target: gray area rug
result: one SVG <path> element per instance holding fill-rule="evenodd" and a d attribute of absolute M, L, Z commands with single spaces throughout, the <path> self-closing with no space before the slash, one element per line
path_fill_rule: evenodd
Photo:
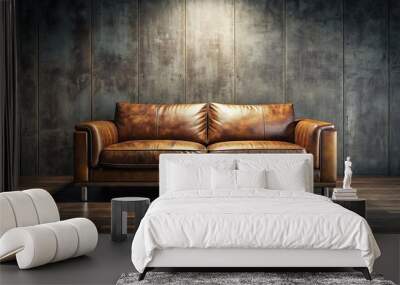
<path fill-rule="evenodd" d="M 282 284 L 287 285 L 308 284 L 347 285 L 345 284 L 392 285 L 396 285 L 392 281 L 384 280 L 382 276 L 373 275 L 373 281 L 366 280 L 361 273 L 355 272 L 320 272 L 316 273 L 308 272 L 244 272 L 148 272 L 144 280 L 138 282 L 138 273 L 133 273 L 123 274 L 116 283 L 118 285 L 129 285 L 138 284 L 142 285 L 149 284 L 170 284 L 174 285 L 193 284 L 211 284 L 216 285 L 220 284 L 224 285 L 239 284 L 262 284 L 273 285 Z"/>

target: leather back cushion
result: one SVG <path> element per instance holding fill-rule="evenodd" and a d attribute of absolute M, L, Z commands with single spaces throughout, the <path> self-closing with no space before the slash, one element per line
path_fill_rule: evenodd
<path fill-rule="evenodd" d="M 118 131 L 119 141 L 133 140 L 146 139 L 157 139 L 157 105 L 153 104 L 132 104 L 125 102 L 121 102 L 116 104 L 115 121 Z"/>
<path fill-rule="evenodd" d="M 158 114 L 158 139 L 183 140 L 196 142 L 206 144 L 207 138 L 207 104 L 166 104 L 164 105 L 159 105 Z"/>
<path fill-rule="evenodd" d="M 245 140 L 278 140 L 291 141 L 293 132 L 292 125 L 294 118 L 293 104 L 279 104 L 257 105 L 239 105 L 227 104 L 211 103 L 209 107 L 208 126 L 208 144 L 224 141 Z"/>
<path fill-rule="evenodd" d="M 209 109 L 208 139 L 210 144 L 213 143 L 222 141 L 245 140 L 264 140 L 264 126 L 262 109 L 260 105 L 241 105 L 225 104 L 211 103 Z"/>
<path fill-rule="evenodd" d="M 272 140 L 289 141 L 289 142 L 294 140 L 294 129 L 295 125 L 293 124 L 294 120 L 294 111 L 293 104 L 289 103 L 290 104 L 274 104 L 262 105 L 264 118 L 265 128 L 265 140 Z"/>
<path fill-rule="evenodd" d="M 191 141 L 206 144 L 207 134 L 207 104 L 162 104 L 158 105 L 154 104 L 133 104 L 122 102 L 117 104 L 115 117 L 115 121 L 118 129 L 119 137 L 119 141 L 134 140 L 157 139 L 182 140 Z"/>

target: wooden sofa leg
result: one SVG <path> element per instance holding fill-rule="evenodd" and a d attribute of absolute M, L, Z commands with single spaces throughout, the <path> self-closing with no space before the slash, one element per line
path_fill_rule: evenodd
<path fill-rule="evenodd" d="M 84 187 L 81 187 L 81 201 L 86 202 L 87 202 L 88 198 L 88 190 L 86 186 L 82 186 Z"/>
<path fill-rule="evenodd" d="M 354 270 L 360 271 L 362 272 L 366 280 L 372 280 L 371 276 L 367 267 L 358 267 L 353 269 L 356 269 Z"/>
<path fill-rule="evenodd" d="M 138 281 L 142 281 L 145 277 L 148 270 L 146 267 L 143 272 L 139 274 Z"/>

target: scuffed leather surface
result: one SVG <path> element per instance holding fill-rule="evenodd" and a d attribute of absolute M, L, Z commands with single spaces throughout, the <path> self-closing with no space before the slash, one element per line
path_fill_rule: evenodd
<path fill-rule="evenodd" d="M 307 119 L 299 120 L 295 128 L 295 143 L 305 148 L 308 153 L 312 153 L 314 156 L 314 168 L 320 169 L 320 138 L 322 130 L 327 130 L 334 129 L 334 125 L 330 123 L 316 120 Z"/>
<path fill-rule="evenodd" d="M 323 130 L 321 136 L 321 144 L 320 151 L 321 149 L 320 162 L 320 168 L 321 172 L 320 176 L 320 180 L 324 182 L 332 182 L 332 183 L 336 182 L 337 176 L 337 131 L 334 129 Z"/>
<path fill-rule="evenodd" d="M 138 139 L 157 139 L 157 105 L 153 104 L 133 104 L 125 102 L 119 102 L 116 106 L 115 121 L 118 131 L 119 141 L 133 140 Z"/>
<path fill-rule="evenodd" d="M 205 145 L 207 141 L 207 104 L 166 104 L 164 105 L 159 105 L 158 110 L 158 139 L 183 140 L 197 142 Z"/>
<path fill-rule="evenodd" d="M 197 153 L 206 152 L 206 147 L 196 142 L 173 140 L 138 140 L 134 141 L 128 141 L 111 145 L 107 147 L 101 152 L 100 163 L 102 166 L 115 167 L 135 167 L 135 165 L 158 165 L 159 159 L 159 155 L 162 153 Z"/>
<path fill-rule="evenodd" d="M 115 119 L 119 135 L 119 141 L 135 140 L 158 139 L 183 140 L 192 141 L 205 144 L 207 139 L 207 104 L 134 104 L 124 102 L 117 103 Z"/>
<path fill-rule="evenodd" d="M 221 142 L 210 145 L 206 148 L 210 152 L 226 152 L 230 153 L 234 152 L 239 153 L 247 153 L 251 152 L 264 153 L 306 153 L 305 149 L 297 145 L 291 143 L 280 141 L 228 141 L 226 142 Z"/>
<path fill-rule="evenodd" d="M 265 140 L 293 141 L 294 125 L 292 124 L 294 120 L 294 109 L 292 104 L 269 104 L 267 105 L 262 105 L 264 118 L 265 130 Z"/>
<path fill-rule="evenodd" d="M 336 181 L 337 148 L 336 143 L 337 135 L 333 125 L 329 123 L 309 119 L 294 121 L 293 104 L 250 105 L 208 104 L 140 104 L 118 103 L 116 111 L 116 123 L 109 121 L 101 121 L 83 122 L 76 126 L 75 149 L 75 182 L 93 181 L 92 172 L 100 168 L 99 161 L 102 150 L 108 146 L 138 138 L 153 142 L 158 139 L 166 140 L 183 141 L 190 143 L 201 143 L 201 149 L 191 147 L 180 149 L 175 146 L 168 149 L 146 147 L 142 150 L 128 150 L 135 153 L 130 157 L 134 157 L 132 165 L 129 161 L 129 168 L 145 169 L 158 167 L 158 155 L 163 152 L 206 152 L 204 145 L 209 144 L 208 152 L 234 152 L 241 153 L 246 152 L 263 153 L 302 152 L 306 151 L 314 155 L 314 167 L 318 173 L 314 181 L 331 182 Z M 105 168 L 113 171 L 112 179 L 118 180 L 118 167 L 126 167 L 122 156 L 121 163 L 112 162 L 113 168 Z M 132 171 L 127 169 L 123 171 Z"/>
<path fill-rule="evenodd" d="M 258 105 L 238 105 L 228 104 L 210 103 L 209 107 L 208 126 L 208 143 L 210 144 L 223 141 L 244 140 L 264 140 L 264 126 L 262 108 Z"/>
<path fill-rule="evenodd" d="M 103 149 L 109 145 L 114 144 L 118 142 L 118 133 L 116 125 L 111 121 L 90 121 L 86 122 L 82 122 L 75 127 L 77 131 L 85 131 L 89 133 L 90 158 L 91 166 L 96 167 L 98 163 L 100 154 Z"/>
<path fill-rule="evenodd" d="M 246 105 L 222 104 L 212 102 L 209 106 L 208 129 L 208 144 L 224 141 L 245 140 L 276 140 L 291 141 L 293 130 L 290 126 L 294 119 L 293 104 Z"/>

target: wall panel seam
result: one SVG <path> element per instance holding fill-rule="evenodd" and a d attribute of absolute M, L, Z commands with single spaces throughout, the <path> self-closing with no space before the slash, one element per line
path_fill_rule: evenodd
<path fill-rule="evenodd" d="M 282 46 L 283 50 L 283 96 L 283 100 L 286 104 L 287 100 L 287 7 L 287 0 L 284 0 L 283 3 L 283 22 L 282 20 L 283 44 Z"/>
<path fill-rule="evenodd" d="M 95 1 L 97 0 L 91 0 L 90 5 L 90 119 L 93 120 L 93 101 L 94 103 L 93 96 L 93 75 L 94 71 L 93 66 L 93 30 L 95 26 L 94 21 L 94 13 Z"/>
<path fill-rule="evenodd" d="M 342 0 L 342 9 L 341 13 L 342 27 L 342 110 L 343 114 L 342 119 L 342 157 L 344 160 L 346 152 L 346 147 L 345 128 L 345 122 L 347 122 L 347 120 L 346 107 L 345 109 L 346 104 L 345 99 L 346 101 L 345 92 L 345 11 L 345 0 Z"/>
<path fill-rule="evenodd" d="M 140 76 L 141 78 L 140 73 L 140 39 L 141 35 L 140 30 L 140 5 L 141 0 L 137 0 L 137 100 L 136 98 L 137 103 L 140 103 L 140 81 L 141 83 Z"/>
<path fill-rule="evenodd" d="M 39 106 L 40 95 L 39 97 L 40 92 L 39 85 L 39 59 L 40 61 L 39 54 L 40 56 L 39 49 L 39 36 L 40 22 L 39 17 L 40 5 L 35 5 L 35 42 L 36 40 L 35 47 L 35 68 L 36 76 L 35 74 L 36 88 L 36 116 L 37 128 L 36 133 L 37 131 L 36 142 L 37 143 L 36 150 L 36 170 L 35 172 L 38 177 L 40 175 L 39 166 L 40 168 L 39 157 L 40 150 L 39 147 L 39 142 L 40 130 L 39 126 L 40 121 L 39 118 L 39 114 L 40 109 Z"/>
<path fill-rule="evenodd" d="M 337 48 L 338 56 L 337 65 L 338 63 L 337 70 L 342 73 L 338 75 L 338 83 L 339 81 L 338 88 L 337 87 L 338 92 L 342 92 L 340 95 L 341 99 L 341 104 L 342 104 L 341 108 L 342 112 L 341 119 L 338 124 L 344 125 L 343 124 L 343 119 L 344 115 L 343 110 L 344 101 L 343 96 L 343 57 L 344 57 L 343 52 L 343 39 L 344 41 L 343 34 L 343 0 L 341 0 L 336 3 L 341 6 L 340 7 L 340 23 L 337 23 L 336 26 L 337 32 L 339 36 L 337 37 L 338 39 L 338 44 Z M 340 161 L 340 164 L 342 164 L 343 156 L 343 128 L 341 131 L 342 139 L 340 144 L 340 139 L 338 143 L 338 146 L 342 148 L 340 149 L 341 153 L 338 153 Z"/>
<path fill-rule="evenodd" d="M 19 175 L 21 175 L 22 171 L 22 157 L 21 153 L 22 145 L 22 111 L 20 107 L 19 108 L 17 115 L 19 120 L 18 125 L 18 133 L 19 139 L 18 146 L 19 156 L 18 161 L 19 165 L 18 167 Z M 17 60 L 17 64 L 18 72 L 20 72 L 21 68 L 21 58 L 19 57 L 22 53 L 21 42 L 17 37 L 17 56 L 18 56 Z M 21 76 L 22 75 L 18 74 L 17 83 L 17 102 L 18 106 L 21 106 L 21 93 L 20 89 L 22 85 L 21 80 Z M 22 15 L 21 6 L 23 5 L 18 5 L 17 8 L 17 36 L 20 31 L 22 25 L 21 24 L 21 13 Z M 2 106 L 0 106 L 0 113 L 3 112 Z M 0 167 L 4 167 L 1 161 Z M 0 99 L 1 105 L 4 102 Z M 3 145 L 3 142 L 1 140 L 0 145 Z M 4 190 L 0 188 L 0 193 Z M 0 176 L 2 175 L 1 173 Z"/>
<path fill-rule="evenodd" d="M 387 152 L 388 162 L 388 173 L 389 177 L 392 173 L 391 166 L 391 125 L 391 72 L 391 47 L 390 42 L 391 16 L 390 14 L 391 0 L 387 0 L 386 5 L 387 3 L 387 10 L 386 8 L 387 16 L 387 38 L 386 42 L 387 48 L 387 77 L 388 99 L 388 133 L 387 142 L 388 148 Z"/>
<path fill-rule="evenodd" d="M 189 103 L 187 101 L 187 38 L 187 0 L 184 0 L 184 99 L 185 103 Z"/>
<path fill-rule="evenodd" d="M 236 88 L 236 0 L 233 0 L 233 90 L 233 94 L 232 98 L 234 103 L 238 102 L 237 101 Z"/>

